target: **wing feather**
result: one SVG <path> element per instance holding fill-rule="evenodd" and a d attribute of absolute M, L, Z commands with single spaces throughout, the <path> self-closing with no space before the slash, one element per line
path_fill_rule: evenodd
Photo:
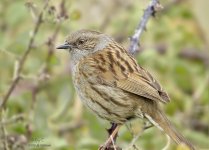
<path fill-rule="evenodd" d="M 117 87 L 129 92 L 136 94 L 140 96 L 145 97 L 149 99 L 160 101 L 164 103 L 167 103 L 166 99 L 164 99 L 160 96 L 158 91 L 153 87 L 145 81 L 144 80 L 139 77 L 141 76 L 133 75 L 134 74 L 130 75 L 129 76 L 128 78 L 117 81 L 116 84 Z"/>
<path fill-rule="evenodd" d="M 82 61 L 80 64 L 83 68 L 87 68 L 89 69 L 85 69 L 85 74 L 90 76 L 88 78 L 92 78 L 93 75 L 95 80 L 95 84 L 105 84 L 109 86 L 116 87 L 117 87 L 125 91 L 156 101 L 160 101 L 161 102 L 166 103 L 170 101 L 168 94 L 163 90 L 158 82 L 152 76 L 152 75 L 137 64 L 135 59 L 131 56 L 125 50 L 120 47 L 115 47 L 111 46 L 111 48 L 101 51 L 98 52 L 91 57 L 85 58 L 82 64 Z M 110 51 L 110 49 L 113 49 L 114 47 L 114 51 Z"/>

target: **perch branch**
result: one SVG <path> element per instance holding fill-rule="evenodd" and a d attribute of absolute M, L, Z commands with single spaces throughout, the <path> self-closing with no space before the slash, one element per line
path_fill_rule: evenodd
<path fill-rule="evenodd" d="M 137 52 L 138 49 L 140 44 L 139 43 L 140 38 L 144 30 L 145 32 L 146 28 L 146 25 L 150 17 L 152 16 L 154 17 L 157 11 L 163 7 L 160 5 L 158 0 L 151 0 L 148 6 L 145 10 L 143 15 L 139 22 L 139 23 L 136 29 L 135 28 L 135 32 L 134 34 L 131 38 L 131 44 L 130 42 L 129 52 L 133 54 Z"/>

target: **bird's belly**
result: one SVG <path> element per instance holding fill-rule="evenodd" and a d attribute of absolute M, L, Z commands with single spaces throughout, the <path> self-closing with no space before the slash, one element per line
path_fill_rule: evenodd
<path fill-rule="evenodd" d="M 94 112 L 100 117 L 115 123 L 122 123 L 131 118 L 134 116 L 135 106 L 132 100 L 131 101 L 129 97 L 126 92 L 125 94 L 122 90 L 107 86 L 103 85 L 93 85 L 93 86 L 87 82 L 82 82 L 84 83 L 79 82 L 78 84 L 75 83 L 76 90 L 80 97 L 80 98 L 84 104 Z"/>

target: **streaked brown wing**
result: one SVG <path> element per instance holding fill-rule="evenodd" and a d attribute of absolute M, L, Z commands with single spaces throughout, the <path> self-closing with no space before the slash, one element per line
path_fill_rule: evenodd
<path fill-rule="evenodd" d="M 106 49 L 98 52 L 90 57 L 85 59 L 85 64 L 81 64 L 84 66 L 82 67 L 90 68 L 85 72 L 92 80 L 92 75 L 97 77 L 93 77 L 96 85 L 99 81 L 100 84 L 105 84 L 109 86 L 112 86 L 117 87 L 123 90 L 152 100 L 159 101 L 165 103 L 169 102 L 169 98 L 167 93 L 163 90 L 158 82 L 152 77 L 150 73 L 146 71 L 136 63 L 136 60 L 126 52 L 123 48 L 118 46 L 119 45 L 108 45 L 110 46 Z M 97 78 L 97 80 L 95 80 L 95 78 Z"/>
<path fill-rule="evenodd" d="M 166 93 L 165 93 L 162 98 L 162 92 L 160 92 L 151 85 L 150 85 L 148 81 L 144 80 L 144 78 L 141 78 L 140 75 L 134 74 L 130 74 L 126 79 L 122 79 L 116 82 L 116 86 L 126 91 L 136 94 L 140 96 L 145 97 L 152 100 L 160 101 L 164 103 L 170 102 L 169 101 L 169 99 Z M 166 96 L 166 97 L 164 96 L 165 94 Z"/>

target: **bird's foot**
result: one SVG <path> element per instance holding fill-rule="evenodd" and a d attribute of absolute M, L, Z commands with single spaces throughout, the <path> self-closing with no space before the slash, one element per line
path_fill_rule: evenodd
<path fill-rule="evenodd" d="M 119 147 L 116 145 L 112 145 L 112 144 L 108 146 L 103 147 L 105 146 L 103 145 L 101 145 L 98 150 L 121 150 L 123 149 Z"/>
<path fill-rule="evenodd" d="M 115 123 L 111 123 L 111 127 L 108 129 L 107 130 L 107 131 L 109 135 L 110 136 L 117 126 L 117 124 Z"/>
<path fill-rule="evenodd" d="M 116 146 L 115 143 L 117 137 L 118 129 L 119 131 L 119 126 L 116 124 L 112 123 L 112 124 L 111 128 L 107 130 L 109 134 L 109 137 L 105 143 L 105 144 L 99 147 L 99 150 L 120 150 L 121 148 Z"/>

